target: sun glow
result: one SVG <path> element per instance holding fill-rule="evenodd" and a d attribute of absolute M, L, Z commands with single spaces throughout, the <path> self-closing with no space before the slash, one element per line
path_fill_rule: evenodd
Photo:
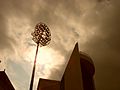
<path fill-rule="evenodd" d="M 29 23 L 29 19 L 28 21 L 27 19 L 22 17 L 20 18 L 14 17 L 10 17 L 8 20 L 9 36 L 13 37 L 16 43 L 14 43 L 13 47 L 15 52 L 14 55 L 10 57 L 14 57 L 16 60 L 20 60 L 22 63 L 22 59 L 23 60 L 27 61 L 30 66 L 32 67 L 34 61 L 36 49 L 37 48 L 36 46 L 36 42 L 35 44 L 33 40 L 32 42 L 32 37 L 30 33 L 32 32 L 34 28 L 31 27 Z M 52 47 L 45 46 L 43 47 L 39 47 L 39 49 L 37 57 L 37 67 L 36 74 L 38 77 L 49 78 L 49 76 L 53 73 L 50 71 L 55 71 L 52 69 L 58 70 L 59 72 L 60 66 L 61 65 L 63 65 L 65 61 L 64 58 L 60 52 L 53 49 Z M 27 69 L 26 72 L 28 72 Z M 30 44 L 32 45 L 29 45 Z"/>
<path fill-rule="evenodd" d="M 49 78 L 49 75 L 51 75 L 51 70 L 54 68 L 59 69 L 60 67 L 58 66 L 64 63 L 64 56 L 63 56 L 57 51 L 53 50 L 53 49 L 46 46 L 44 47 L 40 47 L 38 52 L 37 59 L 37 67 L 41 70 L 37 70 L 39 75 L 42 77 L 47 78 Z M 28 49 L 25 54 L 25 60 L 26 60 L 31 63 L 32 66 L 34 60 L 36 47 L 32 47 Z M 40 73 L 41 72 L 43 73 Z"/>

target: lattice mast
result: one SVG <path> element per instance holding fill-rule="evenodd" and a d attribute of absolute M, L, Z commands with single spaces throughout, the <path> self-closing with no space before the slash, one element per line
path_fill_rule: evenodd
<path fill-rule="evenodd" d="M 36 52 L 34 62 L 32 74 L 30 85 L 30 89 L 28 90 L 32 90 L 33 88 L 34 78 L 36 65 L 36 61 L 38 52 L 39 45 L 40 47 L 45 46 L 49 44 L 51 40 L 51 34 L 49 29 L 46 24 L 39 22 L 41 23 L 38 23 L 35 27 L 35 31 L 32 33 L 30 34 L 34 37 L 32 39 L 37 45 Z"/>

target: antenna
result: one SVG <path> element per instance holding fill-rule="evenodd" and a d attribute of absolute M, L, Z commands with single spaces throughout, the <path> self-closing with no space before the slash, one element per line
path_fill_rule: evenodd
<path fill-rule="evenodd" d="M 51 40 L 51 34 L 49 29 L 46 24 L 39 22 L 41 23 L 38 23 L 35 27 L 35 31 L 32 33 L 30 34 L 34 37 L 32 39 L 37 45 L 36 52 L 34 62 L 32 74 L 30 85 L 30 89 L 28 90 L 32 90 L 33 88 L 34 79 L 36 64 L 36 60 L 38 52 L 39 45 L 40 47 L 45 46 L 49 44 Z"/>

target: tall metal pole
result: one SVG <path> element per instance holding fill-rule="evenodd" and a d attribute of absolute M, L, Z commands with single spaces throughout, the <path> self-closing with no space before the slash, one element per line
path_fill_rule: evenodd
<path fill-rule="evenodd" d="M 36 44 L 37 42 L 37 47 L 35 56 L 33 69 L 32 74 L 30 85 L 30 86 L 29 90 L 32 90 L 33 88 L 34 78 L 36 65 L 36 61 L 38 50 L 39 44 L 41 46 L 45 46 L 49 44 L 51 40 L 51 34 L 49 29 L 46 24 L 42 23 L 38 23 L 35 28 L 35 31 L 32 33 L 30 34 L 34 37 L 32 39 Z"/>
<path fill-rule="evenodd" d="M 34 78 L 36 65 L 37 54 L 38 52 L 39 44 L 37 44 L 36 55 L 35 56 L 33 69 L 32 74 L 30 86 L 30 89 L 28 90 L 32 90 L 33 88 Z"/>

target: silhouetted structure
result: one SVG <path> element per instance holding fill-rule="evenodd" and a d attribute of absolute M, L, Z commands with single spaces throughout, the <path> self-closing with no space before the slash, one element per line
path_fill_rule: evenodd
<path fill-rule="evenodd" d="M 0 90 L 15 90 L 8 77 L 5 72 L 6 71 L 0 71 Z"/>
<path fill-rule="evenodd" d="M 60 81 L 50 80 L 44 79 L 40 79 L 38 85 L 39 86 L 41 86 L 36 89 L 39 90 L 49 90 L 47 89 L 52 90 L 59 90 L 60 88 Z"/>
<path fill-rule="evenodd" d="M 76 44 L 71 56 L 67 66 L 64 73 L 63 78 L 62 77 L 64 84 L 64 90 L 83 90 L 83 88 L 82 75 L 80 61 L 80 57 L 79 53 L 78 44 Z"/>
<path fill-rule="evenodd" d="M 35 27 L 35 31 L 32 33 L 30 34 L 34 37 L 32 39 L 37 45 L 37 47 L 35 56 L 33 68 L 32 73 L 31 79 L 30 86 L 29 90 L 33 90 L 34 76 L 35 75 L 36 63 L 37 55 L 39 46 L 45 46 L 49 44 L 51 40 L 51 34 L 49 29 L 46 24 L 39 22 L 41 23 L 38 23 Z"/>
<path fill-rule="evenodd" d="M 93 62 L 91 58 L 86 54 L 82 52 L 81 51 L 80 56 L 81 69 L 82 73 L 83 85 L 84 90 L 95 90 L 94 81 L 94 76 L 93 78 L 95 71 L 95 70 Z"/>
<path fill-rule="evenodd" d="M 79 51 L 78 47 L 78 43 L 76 44 L 71 56 L 67 66 L 63 75 L 63 77 L 60 83 L 58 80 L 58 82 L 53 80 L 40 79 L 39 82 L 38 86 L 38 90 L 95 90 L 93 76 L 95 72 L 94 64 L 93 64 L 92 60 L 87 54 L 80 52 Z M 58 88 L 55 89 L 50 89 L 54 86 Z M 53 83 L 54 81 L 54 85 L 52 86 L 51 84 Z M 46 83 L 48 84 L 45 84 Z M 58 86 L 55 86 L 56 85 Z"/>

